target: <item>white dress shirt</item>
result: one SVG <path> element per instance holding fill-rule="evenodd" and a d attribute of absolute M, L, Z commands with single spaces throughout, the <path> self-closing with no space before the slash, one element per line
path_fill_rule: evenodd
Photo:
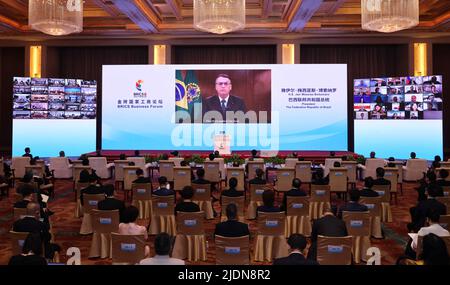
<path fill-rule="evenodd" d="M 167 255 L 162 256 L 160 255 L 156 255 L 152 258 L 148 258 L 144 259 L 139 262 L 139 265 L 185 265 L 185 263 L 183 260 L 175 258 L 171 258 Z"/>
<path fill-rule="evenodd" d="M 430 234 L 428 233 L 432 233 L 440 237 L 450 236 L 450 233 L 441 226 L 439 224 L 435 223 L 436 224 L 431 224 L 431 225 L 427 227 L 423 227 L 419 230 L 417 235 L 420 236 L 424 236 Z M 417 248 L 417 239 L 413 239 L 412 246 L 413 250 Z"/>

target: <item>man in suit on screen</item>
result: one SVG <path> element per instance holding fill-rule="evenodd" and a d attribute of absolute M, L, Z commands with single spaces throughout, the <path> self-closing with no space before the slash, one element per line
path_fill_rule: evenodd
<path fill-rule="evenodd" d="M 221 122 L 226 120 L 226 114 L 230 111 L 235 112 L 239 111 L 246 112 L 246 108 L 245 103 L 243 99 L 237 96 L 231 95 L 230 92 L 232 89 L 232 85 L 230 77 L 226 74 L 219 74 L 216 79 L 215 83 L 215 87 L 217 94 L 209 97 L 204 100 L 202 106 L 204 122 L 213 122 L 218 120 L 205 119 L 204 116 L 210 111 L 215 111 L 219 112 L 222 116 Z"/>

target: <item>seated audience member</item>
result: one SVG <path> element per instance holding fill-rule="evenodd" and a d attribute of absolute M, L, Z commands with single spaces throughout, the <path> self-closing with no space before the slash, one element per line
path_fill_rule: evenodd
<path fill-rule="evenodd" d="M 447 180 L 447 178 L 449 175 L 449 174 L 448 170 L 444 169 L 440 169 L 439 171 L 439 175 L 440 179 L 437 180 L 437 185 L 442 186 L 440 187 L 446 186 L 450 186 L 450 181 Z"/>
<path fill-rule="evenodd" d="M 431 167 L 430 166 L 429 171 L 436 171 L 439 167 L 440 169 L 441 165 L 439 161 L 433 161 Z"/>
<path fill-rule="evenodd" d="M 10 259 L 8 265 L 24 265 L 28 266 L 33 265 L 47 265 L 47 261 L 42 255 L 42 249 L 43 245 L 41 237 L 39 233 L 35 232 L 30 232 L 26 238 L 23 245 L 21 254 L 13 256 Z"/>
<path fill-rule="evenodd" d="M 144 177 L 144 173 L 142 169 L 141 170 L 140 168 L 136 170 L 137 179 L 135 179 L 135 180 L 131 182 L 134 183 L 151 183 L 151 182 L 150 178 L 146 177 Z"/>
<path fill-rule="evenodd" d="M 18 192 L 20 191 L 21 196 L 22 194 L 23 199 L 19 201 L 15 203 L 14 204 L 14 208 L 26 208 L 29 202 L 34 202 L 35 192 L 35 191 L 34 187 L 29 184 L 24 184 L 19 187 L 18 188 Z"/>
<path fill-rule="evenodd" d="M 421 258 L 424 265 L 449 265 L 450 261 L 449 254 L 448 255 L 447 247 L 443 239 L 437 235 L 433 233 L 428 233 L 430 234 L 425 235 L 423 239 L 423 246 Z"/>
<path fill-rule="evenodd" d="M 104 192 L 103 188 L 99 185 L 98 186 L 97 181 L 95 177 L 94 176 L 90 176 L 89 179 L 89 186 L 83 189 L 81 189 L 80 194 L 80 201 L 81 205 L 85 205 L 83 203 L 83 195 L 86 194 L 104 194 Z"/>
<path fill-rule="evenodd" d="M 330 151 L 329 156 L 329 158 L 335 158 L 335 154 L 336 155 L 334 151 Z"/>
<path fill-rule="evenodd" d="M 119 200 L 114 197 L 114 185 L 112 184 L 107 184 L 103 186 L 103 190 L 105 194 L 106 198 L 104 200 L 100 201 L 99 201 L 97 206 L 99 210 L 119 210 L 120 221 L 123 221 L 123 213 L 125 208 L 125 204 L 123 201 Z"/>
<path fill-rule="evenodd" d="M 295 197 L 303 196 L 307 196 L 307 193 L 301 189 L 301 185 L 302 183 L 300 179 L 296 178 L 295 177 L 292 181 L 292 189 L 284 193 L 283 200 L 281 207 L 280 206 L 281 211 L 286 211 L 287 207 L 287 198 L 288 196 Z"/>
<path fill-rule="evenodd" d="M 216 224 L 214 235 L 218 235 L 226 237 L 238 237 L 243 236 L 250 235 L 249 229 L 247 224 L 238 221 L 238 210 L 235 204 L 232 203 L 227 205 L 226 209 L 227 221 Z"/>
<path fill-rule="evenodd" d="M 175 207 L 175 215 L 177 215 L 177 212 L 199 212 L 200 210 L 199 206 L 191 200 L 194 195 L 194 189 L 190 186 L 184 186 L 180 194 L 183 200 L 183 201 L 178 203 Z"/>
<path fill-rule="evenodd" d="M 153 193 L 154 195 L 161 196 L 166 196 L 175 195 L 175 193 L 173 190 L 169 189 L 168 190 L 168 185 L 167 178 L 164 176 L 160 176 L 158 179 L 159 185 L 158 189 L 156 189 Z"/>
<path fill-rule="evenodd" d="M 259 158 L 258 153 L 259 152 L 255 149 L 254 148 L 251 152 L 251 157 L 253 161 L 255 158 Z"/>
<path fill-rule="evenodd" d="M 59 153 L 59 157 L 65 157 L 65 152 L 64 151 L 60 151 Z M 69 158 L 68 160 L 69 164 L 72 164 L 72 162 Z"/>
<path fill-rule="evenodd" d="M 220 158 L 221 156 L 220 157 L 220 153 L 217 149 L 215 152 L 214 150 L 214 154 L 216 158 Z"/>
<path fill-rule="evenodd" d="M 255 171 L 255 178 L 251 179 L 249 182 L 249 184 L 252 184 L 265 185 L 267 180 L 263 179 L 264 171 L 262 169 L 258 168 Z"/>
<path fill-rule="evenodd" d="M 312 260 L 316 260 L 317 254 L 317 240 L 319 235 L 330 237 L 344 237 L 348 235 L 345 222 L 343 220 L 336 218 L 330 208 L 326 208 L 322 217 L 314 221 L 312 226 L 311 237 L 311 246 L 308 252 L 308 259 Z"/>
<path fill-rule="evenodd" d="M 119 155 L 119 160 L 126 160 L 126 154 L 122 153 Z"/>
<path fill-rule="evenodd" d="M 428 187 L 428 199 L 421 201 L 414 207 L 410 208 L 411 219 L 411 223 L 408 224 L 408 230 L 411 232 L 418 232 L 421 228 L 425 226 L 426 218 L 430 210 L 436 211 L 440 215 L 446 215 L 447 213 L 445 205 L 438 201 L 436 199 L 439 189 L 436 185 L 432 185 Z"/>
<path fill-rule="evenodd" d="M 415 152 L 411 152 L 410 155 L 410 159 L 416 159 L 416 153 Z"/>
<path fill-rule="evenodd" d="M 391 183 L 390 181 L 384 178 L 385 172 L 384 168 L 380 167 L 379 166 L 376 170 L 376 177 L 378 178 L 373 181 L 373 185 L 390 185 Z"/>
<path fill-rule="evenodd" d="M 428 189 L 429 188 L 431 187 L 436 189 L 436 197 L 441 197 L 444 195 L 442 186 L 440 186 L 437 182 L 437 177 L 434 171 L 429 171 L 425 174 L 424 172 L 424 178 L 420 180 L 420 185 L 417 189 L 418 195 L 418 201 L 422 201 L 427 199 L 427 195 Z"/>
<path fill-rule="evenodd" d="M 439 224 L 439 222 L 440 216 L 438 212 L 432 209 L 428 212 L 427 219 L 428 226 L 424 227 L 421 228 L 418 232 L 418 236 L 425 236 L 430 233 L 436 234 L 438 236 L 443 237 L 450 236 L 450 233 Z M 413 240 L 412 245 L 412 247 L 415 251 L 417 248 L 417 240 Z"/>
<path fill-rule="evenodd" d="M 208 180 L 204 179 L 205 174 L 205 170 L 202 168 L 196 169 L 197 179 L 193 180 L 192 183 L 197 184 L 208 184 L 212 183 Z"/>
<path fill-rule="evenodd" d="M 328 185 L 329 183 L 329 177 L 324 177 L 324 171 L 322 168 L 318 168 L 314 174 L 313 175 L 313 179 L 312 184 L 315 185 Z"/>
<path fill-rule="evenodd" d="M 273 261 L 273 265 L 318 265 L 317 261 L 305 259 L 305 250 L 307 245 L 307 241 L 304 235 L 298 234 L 292 234 L 288 239 L 287 243 L 288 243 L 290 250 L 289 256 L 281 258 L 278 258 Z"/>
<path fill-rule="evenodd" d="M 229 189 L 224 191 L 223 190 L 221 194 L 222 196 L 233 197 L 239 197 L 244 195 L 244 191 L 237 191 L 236 188 L 238 184 L 238 180 L 234 177 L 233 177 L 231 178 L 230 178 L 228 183 Z"/>
<path fill-rule="evenodd" d="M 179 152 L 175 150 L 176 151 L 172 151 L 170 154 L 174 157 L 179 157 Z"/>
<path fill-rule="evenodd" d="M 31 232 L 40 234 L 45 248 L 45 257 L 51 260 L 54 256 L 54 253 L 61 250 L 60 246 L 56 244 L 50 243 L 51 239 L 51 235 L 49 231 L 50 225 L 40 221 L 40 212 L 41 212 L 39 204 L 32 202 L 27 204 L 27 215 L 23 218 L 14 222 L 13 227 L 13 231 L 18 232 Z"/>
<path fill-rule="evenodd" d="M 33 155 L 30 153 L 31 151 L 29 147 L 27 147 L 24 149 L 25 153 L 21 156 L 24 157 L 30 157 L 30 160 L 33 160 Z"/>
<path fill-rule="evenodd" d="M 443 161 L 442 160 L 440 156 L 438 155 L 437 154 L 434 158 L 434 161 L 439 162 Z"/>
<path fill-rule="evenodd" d="M 376 158 L 376 154 L 373 150 L 371 153 L 370 151 L 370 158 L 372 159 Z"/>
<path fill-rule="evenodd" d="M 341 207 L 340 206 L 338 217 L 342 219 L 342 213 L 343 211 L 356 212 L 364 212 L 368 211 L 368 209 L 366 205 L 360 204 L 358 202 L 360 198 L 360 194 L 359 190 L 353 189 L 355 190 L 350 190 L 350 201 Z"/>
<path fill-rule="evenodd" d="M 172 258 L 169 255 L 171 251 L 171 247 L 172 243 L 170 236 L 166 233 L 159 233 L 155 238 L 154 244 L 155 250 L 156 255 L 154 257 L 141 260 L 139 264 L 142 265 L 185 265 L 184 261 L 180 259 Z"/>
<path fill-rule="evenodd" d="M 275 192 L 271 190 L 265 190 L 262 195 L 263 205 L 257 207 L 257 212 L 279 212 L 281 211 L 280 208 L 275 206 Z"/>
<path fill-rule="evenodd" d="M 80 175 L 79 182 L 84 183 L 85 183 L 89 182 L 91 176 L 95 178 L 98 184 L 99 183 L 100 185 L 101 179 L 98 175 L 97 175 L 95 170 L 93 169 L 92 168 L 90 173 L 89 170 L 85 169 L 83 169 L 80 173 Z M 82 165 L 85 166 L 89 166 L 89 162 L 88 158 L 84 158 L 82 161 Z"/>
<path fill-rule="evenodd" d="M 141 226 L 136 224 L 136 221 L 139 215 L 139 209 L 133 206 L 129 206 L 124 209 L 123 214 L 123 219 L 121 223 L 119 225 L 119 234 L 124 235 L 144 235 L 145 240 L 149 239 L 148 238 L 148 235 L 147 230 L 145 226 Z M 149 256 L 150 252 L 150 248 L 146 244 L 145 249 L 145 256 Z"/>
<path fill-rule="evenodd" d="M 373 185 L 373 178 L 369 176 L 364 179 L 364 188 L 361 190 L 360 195 L 362 197 L 378 197 L 379 195 L 377 191 L 372 190 Z"/>
<path fill-rule="evenodd" d="M 210 153 L 208 157 L 209 159 L 209 161 L 213 161 L 216 157 L 214 153 Z"/>
<path fill-rule="evenodd" d="M 134 157 L 140 157 L 140 151 L 139 150 L 135 150 L 134 153 Z"/>

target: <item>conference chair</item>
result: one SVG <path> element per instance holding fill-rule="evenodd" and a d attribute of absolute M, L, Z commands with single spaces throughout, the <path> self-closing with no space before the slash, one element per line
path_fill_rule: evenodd
<path fill-rule="evenodd" d="M 353 255 L 353 259 L 355 263 L 360 263 L 360 261 L 367 261 L 367 254 L 366 256 L 367 249 L 371 247 L 370 236 L 371 238 L 371 217 L 369 212 L 351 212 L 343 211 L 343 220 L 346 224 L 346 227 L 349 235 L 353 237 L 353 244 L 352 249 Z"/>
<path fill-rule="evenodd" d="M 83 207 L 80 200 L 81 190 L 88 187 L 90 184 L 87 182 L 84 183 L 80 182 L 76 182 L 75 187 L 75 198 L 76 204 L 74 217 L 79 218 L 83 215 L 84 212 Z"/>
<path fill-rule="evenodd" d="M 176 167 L 180 167 L 181 166 L 181 162 L 185 160 L 184 159 L 183 157 L 171 157 L 170 156 L 169 161 L 173 161 L 174 162 L 174 166 Z"/>
<path fill-rule="evenodd" d="M 141 168 L 138 166 L 123 166 L 124 182 L 123 190 L 124 192 L 124 201 L 128 201 L 133 199 L 132 194 L 133 194 L 132 189 L 132 182 L 137 179 L 136 171 Z"/>
<path fill-rule="evenodd" d="M 310 197 L 294 196 L 287 196 L 286 219 L 286 225 L 285 236 L 288 238 L 291 234 L 298 233 L 303 235 L 307 237 L 311 236 L 311 222 L 309 214 L 310 212 L 309 201 Z"/>
<path fill-rule="evenodd" d="M 321 265 L 352 265 L 352 247 L 353 245 L 352 236 L 340 237 L 328 237 L 320 235 L 319 234 L 317 242 L 317 262 Z"/>
<path fill-rule="evenodd" d="M 379 197 L 361 197 L 359 201 L 360 204 L 364 204 L 368 208 L 370 216 L 371 216 L 371 233 L 372 237 L 380 239 L 384 237 L 383 236 L 381 225 L 381 215 L 382 217 L 381 210 L 381 198 Z"/>
<path fill-rule="evenodd" d="M 384 168 L 385 172 L 384 179 L 391 181 L 390 193 L 390 199 L 391 201 L 394 196 L 395 201 L 394 199 L 396 206 L 398 203 L 397 197 L 398 173 L 398 168 L 394 167 L 386 167 Z"/>
<path fill-rule="evenodd" d="M 403 179 L 406 181 L 417 181 L 423 178 L 425 172 L 426 173 L 428 169 L 428 164 L 427 160 L 423 159 L 408 159 L 406 163 L 406 166 L 403 166 Z"/>
<path fill-rule="evenodd" d="M 450 214 L 446 215 L 440 215 L 439 223 L 444 229 L 449 230 L 450 228 Z"/>
<path fill-rule="evenodd" d="M 245 171 L 244 167 L 228 167 L 226 170 L 226 177 L 227 181 L 231 178 L 233 177 L 237 179 L 238 183 L 236 189 L 238 191 L 245 191 Z"/>
<path fill-rule="evenodd" d="M 295 177 L 295 168 L 284 168 L 280 169 L 276 169 L 276 180 L 275 184 L 274 189 L 277 193 L 289 191 L 292 187 L 292 181 Z"/>
<path fill-rule="evenodd" d="M 380 198 L 381 204 L 382 216 L 382 222 L 392 222 L 392 212 L 390 204 L 390 189 L 391 185 L 375 185 L 371 188 L 378 193 Z"/>
<path fill-rule="evenodd" d="M 177 226 L 177 233 L 174 246 L 172 253 L 172 257 L 182 259 L 187 259 L 190 261 L 206 261 L 206 239 L 203 219 L 205 214 L 202 211 L 193 213 L 189 212 L 177 212 L 176 220 Z"/>
<path fill-rule="evenodd" d="M 92 217 L 91 219 L 92 223 L 93 233 L 92 240 L 89 253 L 89 258 L 99 257 L 102 258 L 109 258 L 111 255 L 111 232 L 118 232 L 119 228 L 119 210 L 110 210 L 104 211 L 93 209 L 91 213 Z"/>
<path fill-rule="evenodd" d="M 212 206 L 211 195 L 211 185 L 209 184 L 198 184 L 192 183 L 191 187 L 192 186 L 194 190 L 194 196 L 192 197 L 192 201 L 198 205 L 201 211 L 205 212 L 205 218 L 208 219 L 214 219 L 214 210 Z"/>
<path fill-rule="evenodd" d="M 67 179 L 72 178 L 73 174 L 73 170 L 72 169 L 73 165 L 69 163 L 69 159 L 66 157 L 51 157 L 49 163 L 49 168 L 53 173 L 53 177 L 56 179 Z"/>
<path fill-rule="evenodd" d="M 176 191 L 180 191 L 186 186 L 190 186 L 191 184 L 191 168 L 188 166 L 180 167 L 174 167 L 173 170 L 173 176 L 174 188 L 172 188 Z"/>
<path fill-rule="evenodd" d="M 436 168 L 435 171 L 436 174 L 438 179 L 441 178 L 439 174 L 440 170 L 443 169 L 444 169 L 450 172 L 450 167 L 443 167 L 441 166 L 440 168 Z M 445 181 L 450 181 L 450 175 L 447 177 L 446 177 Z"/>
<path fill-rule="evenodd" d="M 273 258 L 278 258 L 288 256 L 288 247 L 285 236 L 285 227 L 286 219 L 285 212 L 276 212 L 272 213 L 264 212 L 258 212 L 257 223 L 257 234 L 255 238 L 254 255 L 254 261 L 258 261 L 262 262 L 267 261 L 272 261 Z"/>
<path fill-rule="evenodd" d="M 152 195 L 152 213 L 150 225 L 149 230 L 149 234 L 154 235 L 165 232 L 172 236 L 176 236 L 176 226 L 174 210 L 175 208 L 174 202 L 174 198 L 172 195 L 168 196 L 162 196 Z"/>
<path fill-rule="evenodd" d="M 245 221 L 244 214 L 245 200 L 244 196 L 234 197 L 221 196 L 221 222 L 223 222 L 227 220 L 226 211 L 228 204 L 235 204 L 237 207 L 238 212 L 237 215 L 238 221 L 243 222 Z"/>
<path fill-rule="evenodd" d="M 311 187 L 311 191 L 310 206 L 309 204 L 310 209 L 310 213 L 309 215 L 311 219 L 312 220 L 320 218 L 323 214 L 325 209 L 327 208 L 331 208 L 330 197 L 330 186 L 328 185 L 316 185 L 312 184 Z"/>
<path fill-rule="evenodd" d="M 302 184 L 309 184 L 309 189 L 311 189 L 312 173 L 311 168 L 312 164 L 311 161 L 297 161 L 294 167 L 295 167 L 295 178 L 297 178 L 301 180 Z"/>
<path fill-rule="evenodd" d="M 160 160 L 159 163 L 159 175 L 161 176 L 165 176 L 169 182 L 173 182 L 174 174 L 174 162 L 169 160 Z"/>
<path fill-rule="evenodd" d="M 265 172 L 265 166 L 264 161 L 248 161 L 246 165 L 247 173 L 247 179 L 250 180 L 254 179 L 256 176 L 255 170 L 259 168 Z"/>
<path fill-rule="evenodd" d="M 342 167 L 347 169 L 347 184 L 350 184 L 352 190 L 356 188 L 357 174 L 357 162 L 355 161 L 342 161 L 341 166 Z"/>
<path fill-rule="evenodd" d="M 152 195 L 152 183 L 132 183 L 131 189 L 132 193 L 132 205 L 139 209 L 139 219 L 150 219 L 152 212 L 152 205 L 151 201 Z"/>
<path fill-rule="evenodd" d="M 262 195 L 265 190 L 268 190 L 268 187 L 266 185 L 256 184 L 250 184 L 249 189 L 250 195 L 250 199 L 247 210 L 247 219 L 255 219 L 257 215 L 256 216 L 257 207 L 262 206 L 263 204 Z"/>
<path fill-rule="evenodd" d="M 93 233 L 92 222 L 92 211 L 97 208 L 98 202 L 104 200 L 105 198 L 105 194 L 83 194 L 83 209 L 84 211 L 83 218 L 80 230 L 80 234 L 85 235 Z"/>
<path fill-rule="evenodd" d="M 358 163 L 358 168 L 362 169 L 361 170 L 361 178 L 364 179 L 367 177 L 371 177 L 375 179 L 376 175 L 376 169 L 379 167 L 383 168 L 384 167 L 386 163 L 384 159 L 374 158 L 369 158 L 365 160 L 365 165 L 359 164 Z"/>
<path fill-rule="evenodd" d="M 115 172 L 114 170 L 115 185 L 115 189 L 117 189 L 117 190 L 121 188 L 124 189 L 124 171 L 123 167 L 125 166 L 129 166 L 129 161 L 127 160 L 115 160 L 114 162 L 114 166 Z"/>
<path fill-rule="evenodd" d="M 450 197 L 448 196 L 444 197 L 436 197 L 436 200 L 440 202 L 446 206 L 446 210 L 448 214 L 450 211 Z"/>
<path fill-rule="evenodd" d="M 416 259 L 419 260 L 421 259 L 422 252 L 423 250 L 423 236 L 420 236 L 420 234 L 417 238 Z M 447 248 L 447 252 L 450 252 L 450 236 L 444 236 L 446 237 L 441 237 L 445 243 Z"/>
<path fill-rule="evenodd" d="M 11 247 L 12 251 L 11 256 L 13 256 L 21 254 L 24 242 L 27 237 L 29 233 L 30 232 L 16 232 L 11 230 L 10 232 L 9 230 L 9 236 L 11 239 Z"/>
<path fill-rule="evenodd" d="M 14 179 L 20 179 L 24 177 L 25 173 L 25 167 L 30 165 L 30 157 L 12 157 L 11 164 L 11 168 L 12 174 Z"/>
<path fill-rule="evenodd" d="M 340 158 L 326 158 L 325 161 L 326 162 L 322 165 L 321 163 L 320 166 L 323 170 L 324 168 L 324 177 L 326 177 L 329 173 L 330 167 L 331 169 L 334 165 L 334 162 L 337 162 L 342 163 L 342 159 Z"/>
<path fill-rule="evenodd" d="M 134 164 L 134 166 L 136 166 L 142 169 L 144 173 L 144 177 L 149 177 L 149 173 L 148 169 L 151 167 L 151 163 L 145 163 L 145 157 L 130 157 L 126 158 L 127 161 L 135 163 Z"/>
<path fill-rule="evenodd" d="M 89 165 L 95 170 L 97 175 L 102 179 L 109 179 L 112 175 L 112 168 L 114 165 L 114 163 L 107 163 L 107 161 L 106 157 L 89 157 Z"/>
<path fill-rule="evenodd" d="M 218 235 L 215 236 L 216 260 L 216 265 L 250 265 L 250 245 L 249 236 L 235 237 L 225 237 Z"/>
<path fill-rule="evenodd" d="M 221 184 L 222 179 L 222 176 L 220 168 L 220 162 L 215 160 L 211 161 L 205 161 L 204 163 L 204 167 L 205 175 L 204 179 L 209 181 L 212 183 L 218 183 L 219 188 L 219 192 L 222 188 L 222 182 Z"/>
<path fill-rule="evenodd" d="M 334 168 L 330 168 L 329 177 L 330 192 L 332 193 L 334 192 L 338 194 L 342 194 L 343 196 L 343 200 L 346 201 L 347 189 L 347 168 L 343 167 L 332 167 Z"/>
<path fill-rule="evenodd" d="M 115 265 L 121 264 L 122 265 L 133 265 L 139 263 L 145 256 L 145 235 L 124 235 L 117 233 L 111 233 L 111 241 L 112 247 L 111 251 L 112 259 L 112 264 Z"/>

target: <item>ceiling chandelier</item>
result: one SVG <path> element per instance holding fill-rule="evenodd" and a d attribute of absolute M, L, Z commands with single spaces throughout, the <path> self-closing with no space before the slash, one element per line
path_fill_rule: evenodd
<path fill-rule="evenodd" d="M 361 0 L 362 29 L 367 30 L 389 33 L 411 28 L 419 24 L 419 0 Z"/>
<path fill-rule="evenodd" d="M 240 30 L 245 28 L 245 0 L 194 0 L 193 10 L 194 14 L 194 28 L 198 30 L 218 34 L 222 34 Z"/>
<path fill-rule="evenodd" d="M 34 29 L 42 32 L 46 34 L 57 36 L 66 35 L 73 33 L 80 33 L 83 29 L 83 0 L 29 0 L 29 25 Z"/>

